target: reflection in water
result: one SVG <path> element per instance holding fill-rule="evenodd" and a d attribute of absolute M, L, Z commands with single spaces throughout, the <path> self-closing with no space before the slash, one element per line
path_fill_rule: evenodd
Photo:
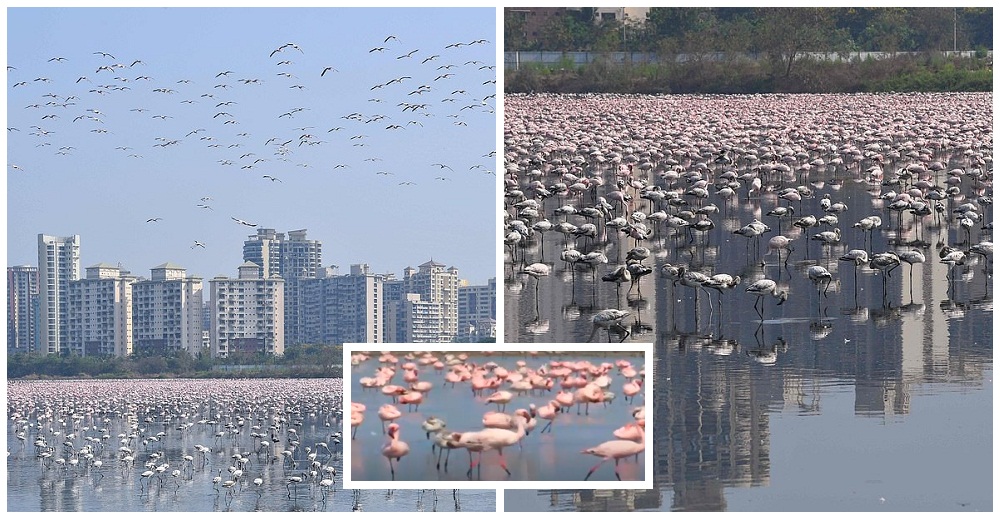
<path fill-rule="evenodd" d="M 537 234 L 523 244 L 527 261 L 546 261 L 553 273 L 535 290 L 505 294 L 505 338 L 519 342 L 585 342 L 592 333 L 592 317 L 604 309 L 627 310 L 628 342 L 655 341 L 655 489 L 644 491 L 507 491 L 507 507 L 561 510 L 728 510 L 734 488 L 762 488 L 781 496 L 781 507 L 814 511 L 815 502 L 779 494 L 794 485 L 786 480 L 772 482 L 772 473 L 794 471 L 791 467 L 772 468 L 772 461 L 819 449 L 787 430 L 797 417 L 831 417 L 839 434 L 824 439 L 823 450 L 836 455 L 850 470 L 825 477 L 827 495 L 848 497 L 857 491 L 845 482 L 887 472 L 902 488 L 909 498 L 939 497 L 929 508 L 951 510 L 963 507 L 940 490 L 951 482 L 973 494 L 967 502 L 991 511 L 989 457 L 971 459 L 958 475 L 906 471 L 906 464 L 922 452 L 884 461 L 872 453 L 892 452 L 893 439 L 858 450 L 851 433 L 870 424 L 901 425 L 903 436 L 914 436 L 918 398 L 959 390 L 973 400 L 927 432 L 929 437 L 990 418 L 991 392 L 992 363 L 992 265 L 984 255 L 968 254 L 961 264 L 944 263 L 938 253 L 948 245 L 971 252 L 973 244 L 991 244 L 991 217 L 961 228 L 953 215 L 962 203 L 989 200 L 991 175 L 944 175 L 949 170 L 973 171 L 975 153 L 992 154 L 992 140 L 976 142 L 981 148 L 915 145 L 900 134 L 879 140 L 885 154 L 879 164 L 864 154 L 837 165 L 838 146 L 821 144 L 825 136 L 782 161 L 791 169 L 773 171 L 749 160 L 721 167 L 710 162 L 725 147 L 740 154 L 759 142 L 769 131 L 726 134 L 741 145 L 698 134 L 685 141 L 707 139 L 701 148 L 667 149 L 679 138 L 661 133 L 652 140 L 617 118 L 622 113 L 640 123 L 666 110 L 657 98 L 600 99 L 617 105 L 616 117 L 594 115 L 616 138 L 593 137 L 590 146 L 568 148 L 533 141 L 532 158 L 516 167 L 522 184 L 539 179 L 546 187 L 566 179 L 567 164 L 581 177 L 603 178 L 592 191 L 542 199 L 539 212 L 553 221 L 580 225 L 590 219 L 578 214 L 555 215 L 554 208 L 595 206 L 614 191 L 635 194 L 627 211 L 616 205 L 609 215 L 627 218 L 641 210 L 652 232 L 640 242 L 612 226 L 613 219 L 596 219 L 598 237 L 586 242 L 557 232 Z M 896 210 L 888 193 L 905 191 L 924 177 L 956 189 L 932 213 Z M 649 247 L 653 274 L 619 285 L 601 278 L 627 262 L 627 253 L 638 245 Z M 712 291 L 686 286 L 669 273 L 679 265 L 706 275 L 727 274 L 743 280 L 734 290 Z M 561 121 L 563 135 L 585 117 L 563 119 L 563 110 L 579 115 L 590 109 L 588 97 L 548 101 L 545 118 Z M 717 180 L 726 171 L 763 178 L 763 189 L 749 196 L 745 187 L 727 199 Z M 671 223 L 671 216 L 711 203 L 717 206 L 714 228 L 691 232 L 692 221 Z M 763 298 L 763 320 L 752 308 L 756 297 L 744 289 L 764 277 L 790 296 L 781 307 L 774 298 Z M 617 185 L 633 179 L 684 193 L 676 207 L 641 196 L 649 192 Z M 895 268 L 840 260 L 856 248 L 870 256 L 893 251 L 907 264 Z M 558 251 L 571 247 L 604 253 L 609 262 L 592 267 L 560 261 Z M 807 275 L 811 265 L 824 267 L 833 277 L 825 295 Z M 759 241 L 736 232 L 756 218 L 771 228 Z M 703 202 L 689 196 L 695 173 L 709 180 L 709 194 Z M 837 216 L 837 225 L 795 225 L 805 215 Z M 852 409 L 826 408 L 845 389 L 853 396 Z M 839 227 L 842 240 L 831 245 L 810 237 Z M 768 239 L 778 233 L 790 238 L 789 249 L 768 249 Z M 531 99 L 508 102 L 508 115 L 522 113 L 518 102 L 540 112 Z M 911 164 L 928 165 L 936 161 L 945 169 L 923 176 Z M 782 188 L 798 185 L 806 195 L 794 200 L 783 197 Z M 837 214 L 822 210 L 831 199 L 847 207 Z M 776 207 L 793 207 L 793 216 L 780 217 L 769 214 Z M 879 166 L 888 182 L 867 176 L 870 166 Z M 923 262 L 902 259 L 915 248 L 926 257 Z M 907 105 L 920 121 L 929 106 Z M 872 216 L 880 216 L 881 226 L 855 225 Z M 618 159 L 599 162 L 587 149 Z M 822 155 L 826 166 L 803 167 Z M 836 507 L 865 508 L 849 500 Z M 831 95 L 822 101 L 834 105 L 843 101 Z M 987 442 L 971 447 L 989 453 Z M 656 165 L 638 169 L 644 159 Z M 529 496 L 548 497 L 544 504 Z M 586 159 L 572 162 L 578 152 Z"/>

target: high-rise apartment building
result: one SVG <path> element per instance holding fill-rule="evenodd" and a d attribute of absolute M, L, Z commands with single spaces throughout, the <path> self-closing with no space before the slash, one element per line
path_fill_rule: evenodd
<path fill-rule="evenodd" d="M 202 350 L 203 286 L 201 277 L 187 277 L 185 268 L 171 263 L 165 263 L 151 269 L 151 279 L 134 282 L 132 290 L 134 347 L 137 352 L 146 353 L 167 354 L 184 350 L 193 356 Z"/>
<path fill-rule="evenodd" d="M 421 301 L 441 306 L 439 313 L 441 321 L 441 342 L 451 342 L 458 333 L 458 270 L 454 267 L 447 267 L 443 264 L 431 260 L 420 265 L 418 270 L 408 267 L 404 270 L 403 289 L 403 294 L 419 294 Z M 408 297 L 404 296 L 400 301 L 406 301 Z"/>
<path fill-rule="evenodd" d="M 305 314 L 301 309 L 302 291 L 300 280 L 314 278 L 321 267 L 321 241 L 306 239 L 306 229 L 289 231 L 287 235 L 268 228 L 258 228 L 256 235 L 250 235 L 244 243 L 243 258 L 260 266 L 263 278 L 270 278 L 276 275 L 285 280 L 284 291 L 285 312 L 284 319 L 284 342 L 288 345 L 306 343 Z"/>
<path fill-rule="evenodd" d="M 345 343 L 381 343 L 386 341 L 384 331 L 385 325 L 384 310 L 385 300 L 383 285 L 385 275 L 372 273 L 367 264 L 354 264 L 347 275 L 336 275 L 334 269 L 321 269 L 318 277 L 301 280 L 302 310 L 305 327 L 304 339 L 306 343 L 319 343 L 333 345 L 341 345 Z"/>
<path fill-rule="evenodd" d="M 69 283 L 80 279 L 80 236 L 60 237 L 38 234 L 38 264 L 40 343 L 38 351 L 46 353 L 57 353 L 66 348 L 68 331 L 64 325 L 67 316 L 65 303 L 68 293 Z"/>
<path fill-rule="evenodd" d="M 422 299 L 421 295 L 414 293 L 406 293 L 401 300 L 389 302 L 386 308 L 387 321 L 386 328 L 386 335 L 391 342 L 406 343 L 436 343 L 451 342 L 456 334 L 446 334 L 441 304 L 427 301 Z"/>
<path fill-rule="evenodd" d="M 7 323 L 8 353 L 20 353 L 37 352 L 39 341 L 39 296 L 38 267 L 25 265 L 8 267 L 7 272 Z"/>
<path fill-rule="evenodd" d="M 491 278 L 486 285 L 472 286 L 463 280 L 458 287 L 458 302 L 459 330 L 458 335 L 461 341 L 476 341 L 495 336 L 496 310 L 496 278 Z"/>
<path fill-rule="evenodd" d="M 210 336 L 211 353 L 213 357 L 227 357 L 233 353 L 264 353 L 277 356 L 284 355 L 284 281 L 277 273 L 265 278 L 259 265 L 248 261 L 239 267 L 239 278 L 216 277 L 210 280 L 211 329 Z"/>
<path fill-rule="evenodd" d="M 101 263 L 86 268 L 86 278 L 68 283 L 67 297 L 62 303 L 66 310 L 66 320 L 63 327 L 68 335 L 64 348 L 77 355 L 126 356 L 133 352 L 132 317 L 132 288 L 135 278 L 117 266 Z"/>

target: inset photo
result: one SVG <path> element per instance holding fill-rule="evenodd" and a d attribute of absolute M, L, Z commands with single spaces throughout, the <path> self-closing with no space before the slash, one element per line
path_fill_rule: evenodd
<path fill-rule="evenodd" d="M 630 344 L 619 350 L 572 344 L 488 345 L 491 350 L 470 350 L 470 345 L 426 344 L 416 351 L 411 344 L 384 344 L 382 350 L 371 350 L 371 344 L 345 344 L 345 395 L 350 407 L 350 427 L 345 420 L 345 488 L 436 488 L 479 488 L 532 489 L 541 486 L 551 489 L 649 489 L 652 485 L 652 421 L 645 422 L 646 396 L 651 394 L 652 344 Z"/>

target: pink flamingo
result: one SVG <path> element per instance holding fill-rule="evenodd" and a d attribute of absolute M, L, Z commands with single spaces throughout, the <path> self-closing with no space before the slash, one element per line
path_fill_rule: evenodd
<path fill-rule="evenodd" d="M 551 400 L 545 405 L 538 408 L 536 412 L 538 417 L 549 421 L 547 425 L 542 429 L 540 433 L 543 433 L 547 430 L 551 430 L 552 424 L 554 421 L 561 408 L 560 403 L 555 400 Z"/>
<path fill-rule="evenodd" d="M 594 403 L 600 403 L 604 401 L 604 392 L 596 384 L 590 383 L 576 391 L 574 394 L 574 399 L 577 405 L 577 412 L 579 415 L 579 409 L 581 404 L 586 404 L 586 414 L 589 414 L 589 404 Z"/>
<path fill-rule="evenodd" d="M 382 392 L 384 395 L 391 396 L 394 403 L 396 402 L 399 395 L 406 393 L 406 389 L 400 386 L 396 385 L 386 385 L 382 387 Z"/>
<path fill-rule="evenodd" d="M 391 473 L 394 481 L 394 466 L 392 460 L 394 457 L 398 463 L 401 458 L 409 453 L 409 447 L 406 442 L 399 440 L 399 434 L 400 426 L 395 423 L 391 423 L 388 428 L 388 435 L 389 439 L 386 444 L 382 447 L 382 454 L 388 458 L 390 465 Z"/>
<path fill-rule="evenodd" d="M 461 442 L 480 444 L 483 452 L 493 450 L 497 450 L 500 458 L 500 465 L 509 476 L 511 475 L 503 455 L 503 449 L 518 443 L 525 434 L 524 426 L 530 419 L 528 412 L 521 408 L 515 414 L 515 420 L 516 430 L 497 428 L 487 428 L 478 432 L 460 434 Z M 475 466 L 481 462 L 482 454 L 476 464 L 471 464 L 471 452 L 470 454 L 470 467 L 467 475 L 470 476 Z"/>
<path fill-rule="evenodd" d="M 640 426 L 644 426 L 644 421 L 638 423 L 641 428 L 637 428 L 639 433 L 640 438 L 638 442 L 631 440 L 617 440 L 607 441 L 595 447 L 584 450 L 580 453 L 595 455 L 601 457 L 601 461 L 589 470 L 585 480 L 589 479 L 593 472 L 605 462 L 609 460 L 614 460 L 615 464 L 615 474 L 619 481 L 621 479 L 618 470 L 618 464 L 619 460 L 643 452 L 645 448 L 644 435 L 644 431 Z"/>
<path fill-rule="evenodd" d="M 419 408 L 419 404 L 421 404 L 423 400 L 423 393 L 416 391 L 410 391 L 400 396 L 399 399 L 400 404 L 406 404 L 408 407 L 408 412 L 410 406 L 414 406 L 417 411 Z"/>
<path fill-rule="evenodd" d="M 505 411 L 506 404 L 510 402 L 513 398 L 513 393 L 506 391 L 497 391 L 489 396 L 486 400 L 489 403 L 496 403 L 498 406 L 498 411 L 501 410 L 501 404 Z"/>
<path fill-rule="evenodd" d="M 457 382 L 462 382 L 462 376 L 456 372 L 452 371 L 445 374 L 445 379 L 446 383 L 451 383 L 453 388 Z"/>
<path fill-rule="evenodd" d="M 402 415 L 401 411 L 392 404 L 385 404 L 380 407 L 378 411 L 378 415 L 382 422 L 383 431 L 385 434 L 385 423 L 394 421 Z"/>
<path fill-rule="evenodd" d="M 555 396 L 555 401 L 559 404 L 561 408 L 567 410 L 572 407 L 575 402 L 575 398 L 573 393 L 565 391 L 561 391 Z"/>
<path fill-rule="evenodd" d="M 419 392 L 426 394 L 433 388 L 433 384 L 429 381 L 418 381 L 411 384 L 411 390 Z"/>
<path fill-rule="evenodd" d="M 623 385 L 623 392 L 627 399 L 634 403 L 634 397 L 639 394 L 641 390 L 642 380 L 635 379 Z"/>
<path fill-rule="evenodd" d="M 537 426 L 537 418 L 536 420 L 537 410 L 536 405 L 531 403 L 528 410 L 522 409 L 518 409 L 515 413 L 516 416 L 526 417 L 526 421 L 524 425 L 525 435 L 529 435 Z"/>
<path fill-rule="evenodd" d="M 364 412 L 352 410 L 351 415 L 351 420 L 352 434 L 351 438 L 354 439 L 355 438 L 357 429 L 362 423 L 364 419 Z"/>
<path fill-rule="evenodd" d="M 489 411 L 484 414 L 482 424 L 487 428 L 500 428 L 509 429 L 515 427 L 513 417 L 506 413 Z"/>

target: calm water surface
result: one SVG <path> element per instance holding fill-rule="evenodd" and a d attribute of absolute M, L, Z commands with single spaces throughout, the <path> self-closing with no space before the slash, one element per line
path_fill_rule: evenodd
<path fill-rule="evenodd" d="M 506 510 L 619 510 L 990 511 L 993 504 L 992 264 L 974 255 L 951 273 L 937 254 L 945 244 L 967 250 L 971 244 L 992 240 L 992 206 L 981 206 L 985 217 L 965 232 L 953 216 L 953 209 L 991 194 L 991 173 L 980 180 L 961 175 L 951 184 L 961 189 L 938 217 L 892 212 L 880 195 L 901 187 L 868 180 L 869 156 L 852 165 L 828 165 L 843 144 L 817 134 L 807 157 L 825 156 L 828 166 L 806 169 L 791 159 L 792 174 L 764 175 L 763 190 L 748 199 L 745 186 L 731 199 L 722 198 L 712 183 L 703 204 L 717 204 L 713 230 L 691 234 L 660 224 L 642 244 L 653 252 L 644 262 L 654 269 L 633 288 L 602 280 L 638 243 L 608 227 L 592 240 L 549 231 L 522 244 L 515 261 L 507 248 L 505 269 L 505 338 L 519 342 L 609 341 L 606 330 L 595 331 L 589 318 L 604 308 L 629 310 L 627 340 L 655 342 L 656 489 L 649 491 L 506 491 Z M 581 143 L 599 147 L 610 160 L 600 166 L 590 155 L 576 175 L 602 176 L 606 182 L 593 193 L 543 199 L 540 213 L 554 223 L 565 220 L 578 226 L 590 220 L 579 215 L 556 216 L 555 209 L 567 204 L 585 207 L 614 190 L 616 172 L 626 171 L 632 153 L 636 176 L 667 189 L 689 189 L 688 180 L 662 177 L 672 156 L 684 171 L 696 170 L 698 161 L 711 162 L 723 145 L 744 151 L 769 139 L 802 138 L 777 114 L 789 99 L 779 97 L 742 121 L 772 118 L 773 126 L 727 132 L 717 128 L 714 140 L 701 131 L 704 119 L 689 125 L 689 138 L 702 144 L 703 159 L 686 159 L 668 148 L 681 138 L 652 130 L 687 117 L 660 106 L 658 98 L 605 96 L 594 100 L 528 96 L 508 101 L 507 129 L 521 125 L 534 132 L 533 145 L 507 159 L 518 167 L 520 187 L 539 179 L 546 187 L 563 179 L 554 170 L 579 153 Z M 953 129 L 954 148 L 940 145 L 942 136 L 906 135 L 939 115 L 984 111 L 980 97 L 958 95 L 906 109 L 906 118 L 888 116 L 889 131 L 860 115 L 867 110 L 851 98 L 825 97 L 822 105 L 797 108 L 814 122 L 854 109 L 855 122 L 837 121 L 838 129 L 868 125 L 884 144 L 886 178 L 913 162 L 942 161 L 947 169 L 937 174 L 937 183 L 944 187 L 948 169 L 971 169 L 963 132 Z M 855 247 L 875 252 L 922 250 L 926 263 L 900 266 L 887 278 L 869 267 L 837 260 Z M 673 284 L 659 273 L 667 263 L 709 274 L 739 275 L 743 282 L 721 294 Z M 834 225 L 800 230 L 790 223 L 801 215 L 825 216 L 820 206 L 824 193 L 849 208 L 838 214 L 842 242 L 831 246 L 807 238 Z M 756 298 L 745 290 L 751 281 L 767 277 L 790 295 L 781 307 L 770 297 L 764 298 L 763 319 L 752 309 Z M 558 254 L 571 243 L 582 252 L 601 250 L 610 260 L 594 269 L 562 263 Z M 771 226 L 756 251 L 751 241 L 733 232 L 756 218 Z M 780 227 L 795 247 L 787 264 L 766 246 Z M 833 280 L 825 297 L 805 272 L 815 264 L 830 270 Z M 781 186 L 807 186 L 812 193 L 798 204 L 777 198 Z M 872 214 L 883 217 L 868 246 L 855 223 Z M 653 206 L 637 192 L 628 212 L 679 211 L 679 207 Z M 551 274 L 536 281 L 519 271 L 532 261 L 550 264 Z M 646 175 L 636 166 L 655 148 L 665 153 Z M 992 156 L 992 134 L 976 133 L 976 151 Z M 766 213 L 780 205 L 794 207 L 795 216 L 781 220 Z M 874 113 L 892 113 L 877 103 L 897 103 L 898 98 L 884 97 L 872 102 Z M 714 166 L 702 170 L 714 182 L 725 168 Z M 743 101 L 719 98 L 735 114 Z M 593 104 L 613 108 L 587 119 Z M 754 171 L 748 162 L 731 167 L 739 174 Z M 907 156 L 908 151 L 931 148 L 929 156 Z M 959 113 L 942 107 L 951 102 L 964 103 Z M 511 114 L 540 114 L 511 122 Z M 697 101 L 711 112 L 713 101 Z M 604 136 L 593 122 L 604 121 Z M 691 210 L 700 203 L 687 195 Z M 902 154 L 890 160 L 890 149 Z"/>
<path fill-rule="evenodd" d="M 343 490 L 342 485 L 342 458 L 336 436 L 340 431 L 341 380 L 162 380 L 31 382 L 8 382 L 7 461 L 7 510 L 19 512 L 244 511 L 495 511 L 495 490 Z M 246 475 L 229 488 L 211 482 L 214 477 L 231 480 L 237 467 Z M 39 457 L 33 442 L 40 436 L 50 448 L 51 457 Z M 147 461 L 154 461 L 152 468 L 169 466 L 148 478 L 142 476 Z M 335 470 L 332 487 L 320 483 L 331 475 L 329 467 Z M 134 457 L 132 465 L 122 461 L 126 453 Z M 289 486 L 290 477 L 299 477 L 303 481 Z M 195 448 L 198 444 L 208 449 L 203 454 Z M 24 444 L 17 436 L 26 432 Z"/>

